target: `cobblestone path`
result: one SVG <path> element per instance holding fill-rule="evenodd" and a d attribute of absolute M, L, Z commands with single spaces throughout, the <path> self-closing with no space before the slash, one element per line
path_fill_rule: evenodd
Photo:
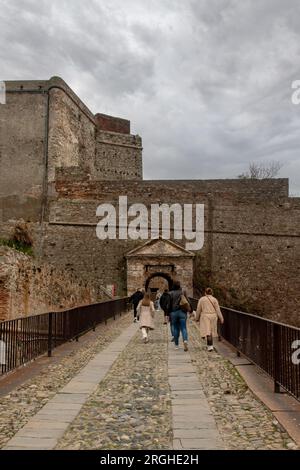
<path fill-rule="evenodd" d="M 227 448 L 244 450 L 261 449 L 294 449 L 298 447 L 276 420 L 270 411 L 253 395 L 233 365 L 228 361 L 224 359 L 216 352 L 207 352 L 204 342 L 200 338 L 199 331 L 194 322 L 189 324 L 190 341 L 191 345 L 190 351 L 193 363 L 198 373 L 205 394 L 215 418 L 218 429 Z"/>
<path fill-rule="evenodd" d="M 167 350 L 175 345 L 168 340 L 168 327 L 162 324 L 162 314 L 156 314 L 156 327 L 148 344 L 142 343 L 140 330 L 121 347 L 108 372 L 84 400 L 78 415 L 72 418 L 62 432 L 56 449 L 171 449 L 176 432 L 181 439 L 185 439 L 181 430 L 172 429 L 172 415 L 184 429 L 188 429 L 187 420 L 191 419 L 189 437 L 200 434 L 193 429 L 200 428 L 209 448 L 209 431 L 205 434 L 205 426 L 197 426 L 199 417 L 186 415 L 178 406 L 189 401 L 190 410 L 199 403 L 206 408 L 206 418 L 211 427 L 210 433 L 218 433 L 225 449 L 293 449 L 297 446 L 281 427 L 272 414 L 251 392 L 233 365 L 216 352 L 208 353 L 204 344 L 199 337 L 199 332 L 195 323 L 189 322 L 189 352 Z M 0 447 L 4 446 L 40 409 L 75 376 L 100 352 L 132 324 L 132 315 L 127 315 L 105 326 L 100 324 L 93 339 L 55 365 L 49 366 L 35 377 L 0 400 Z M 188 393 L 194 394 L 194 388 L 199 395 L 197 400 Z M 190 392 L 180 390 L 187 390 L 185 382 L 189 383 Z M 175 373 L 177 369 L 183 376 L 177 377 Z M 171 395 L 169 380 L 174 389 Z M 212 431 L 215 420 L 217 431 Z M 192 362 L 184 360 L 191 355 Z"/>
<path fill-rule="evenodd" d="M 0 448 L 2 448 L 29 420 L 33 416 L 73 377 L 99 352 L 103 350 L 112 340 L 119 336 L 122 331 L 132 322 L 132 314 L 127 314 L 116 319 L 116 321 L 110 320 L 107 325 L 103 324 L 98 325 L 90 340 L 75 351 L 62 358 L 59 363 L 54 364 L 44 368 L 41 372 L 34 377 L 15 389 L 10 393 L 0 399 Z"/>
<path fill-rule="evenodd" d="M 168 382 L 167 357 L 167 328 L 162 325 L 162 315 L 157 314 L 155 319 L 156 329 L 150 333 L 150 342 L 146 344 L 142 343 L 140 330 L 134 337 L 116 361 L 108 374 L 88 400 L 77 417 L 67 431 L 56 448 L 61 449 L 170 449 L 172 445 L 171 404 Z"/>

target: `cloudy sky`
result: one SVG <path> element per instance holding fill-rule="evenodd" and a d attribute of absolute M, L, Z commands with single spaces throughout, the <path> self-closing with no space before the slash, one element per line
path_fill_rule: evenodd
<path fill-rule="evenodd" d="M 284 164 L 279 176 L 290 177 L 290 193 L 300 195 L 300 106 L 292 103 L 292 82 L 300 78 L 300 0 L 90 0 L 85 2 L 77 0 L 0 0 L 0 79 L 46 79 L 58 74 L 69 84 L 94 113 L 102 112 L 131 119 L 133 133 L 142 135 L 144 150 L 144 177 L 148 179 L 174 178 L 232 178 L 247 170 L 249 162 L 279 161 Z"/>

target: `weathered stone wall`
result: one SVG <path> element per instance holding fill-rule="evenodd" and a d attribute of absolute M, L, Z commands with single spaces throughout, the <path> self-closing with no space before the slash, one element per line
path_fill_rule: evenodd
<path fill-rule="evenodd" d="M 46 82 L 19 82 L 6 82 L 7 97 L 6 104 L 0 105 L 0 224 L 10 219 L 28 218 L 35 221 L 40 219 L 41 212 L 41 203 L 45 170 L 45 127 L 47 111 L 47 95 L 45 91 Z"/>
<path fill-rule="evenodd" d="M 96 236 L 96 209 L 99 203 L 110 202 L 117 205 L 119 195 L 127 195 L 129 205 L 135 202 L 141 202 L 148 206 L 152 203 L 193 203 L 203 203 L 205 207 L 205 242 L 203 247 L 197 254 L 195 280 L 199 279 L 198 271 L 201 271 L 202 283 L 210 282 L 228 293 L 228 304 L 238 303 L 241 307 L 290 323 L 298 324 L 300 277 L 300 223 L 299 219 L 300 199 L 287 197 L 287 180 L 255 181 L 189 181 L 185 182 L 171 181 L 115 181 L 113 185 L 108 182 L 80 182 L 66 174 L 65 181 L 62 175 L 57 179 L 56 188 L 58 199 L 51 201 L 47 238 L 51 240 L 55 239 L 56 246 L 49 247 L 46 242 L 44 254 L 52 263 L 69 263 L 88 278 L 95 276 L 105 283 L 117 283 L 118 294 L 126 294 L 126 263 L 124 254 L 144 241 L 120 240 L 98 240 Z M 60 260 L 56 254 L 64 250 L 64 257 Z M 198 283 L 197 287 L 204 287 Z"/>
<path fill-rule="evenodd" d="M 100 299 L 99 294 L 88 284 L 86 284 L 80 280 L 73 274 L 64 270 L 60 270 L 48 264 L 38 263 L 32 258 L 24 254 L 7 247 L 0 247 L 0 321 L 47 312 L 53 310 L 55 311 L 95 302 Z"/>
<path fill-rule="evenodd" d="M 121 134 L 119 133 L 109 132 L 98 129 L 97 134 L 97 145 L 95 166 L 97 173 L 97 179 L 110 180 L 137 180 L 142 179 L 142 143 L 141 138 L 137 135 Z"/>
<path fill-rule="evenodd" d="M 61 88 L 52 88 L 49 92 L 50 96 L 49 105 L 49 134 L 48 157 L 48 182 L 53 182 L 55 179 L 55 172 L 56 168 L 62 168 L 74 167 L 78 169 L 83 176 L 85 174 L 91 177 L 94 173 L 95 151 L 96 144 L 95 139 L 96 126 L 92 115 L 83 108 L 79 106 L 75 100 Z"/>

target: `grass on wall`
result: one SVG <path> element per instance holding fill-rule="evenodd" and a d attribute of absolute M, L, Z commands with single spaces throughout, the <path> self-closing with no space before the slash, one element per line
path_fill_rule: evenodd
<path fill-rule="evenodd" d="M 20 223 L 15 226 L 13 233 L 10 238 L 6 239 L 0 238 L 0 246 L 7 246 L 25 254 L 30 256 L 34 256 L 33 247 L 33 241 L 30 235 L 26 224 Z"/>
<path fill-rule="evenodd" d="M 32 246 L 27 245 L 17 241 L 10 239 L 1 239 L 0 237 L 0 246 L 6 246 L 15 249 L 15 250 L 23 253 L 30 256 L 33 256 L 33 250 Z"/>

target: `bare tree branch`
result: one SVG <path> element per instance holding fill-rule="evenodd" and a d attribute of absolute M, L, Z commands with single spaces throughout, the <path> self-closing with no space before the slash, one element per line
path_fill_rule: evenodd
<path fill-rule="evenodd" d="M 249 165 L 249 169 L 247 173 L 244 173 L 238 176 L 239 179 L 267 179 L 274 178 L 278 175 L 280 171 L 283 166 L 283 163 L 276 161 L 272 161 L 267 163 L 259 163 L 251 162 Z"/>

